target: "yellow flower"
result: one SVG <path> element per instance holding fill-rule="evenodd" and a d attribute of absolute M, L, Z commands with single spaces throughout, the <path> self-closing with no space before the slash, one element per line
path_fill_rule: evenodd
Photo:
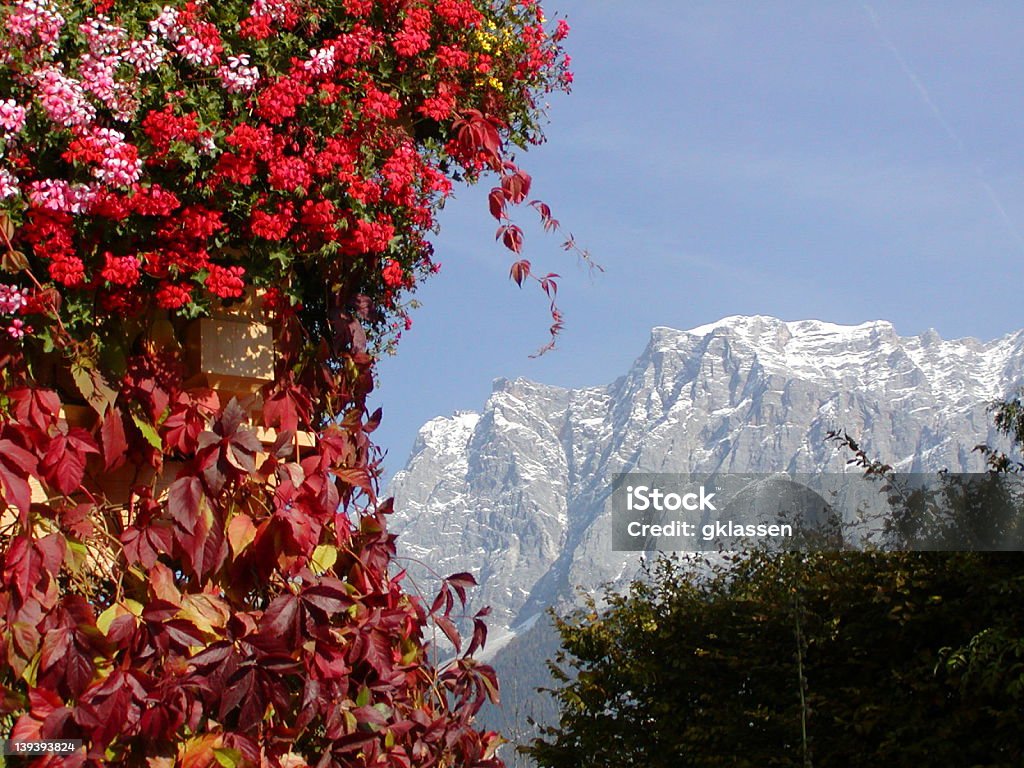
<path fill-rule="evenodd" d="M 486 52 L 492 51 L 494 44 L 497 40 L 496 36 L 478 29 L 474 31 L 477 43 L 482 50 Z"/>

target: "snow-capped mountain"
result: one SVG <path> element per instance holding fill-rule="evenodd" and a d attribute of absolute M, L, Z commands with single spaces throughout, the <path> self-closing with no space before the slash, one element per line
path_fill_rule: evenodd
<path fill-rule="evenodd" d="M 638 554 L 612 551 L 605 503 L 616 472 L 843 472 L 848 457 L 823 440 L 830 429 L 846 429 L 870 455 L 893 464 L 899 471 L 978 470 L 982 461 L 971 449 L 980 442 L 998 443 L 985 406 L 1024 385 L 1024 331 L 985 344 L 973 339 L 943 340 L 933 331 L 914 337 L 899 337 L 887 321 L 844 326 L 817 321 L 785 322 L 774 318 L 734 316 L 687 331 L 656 327 L 646 348 L 625 375 L 606 386 L 570 390 L 523 380 L 497 380 L 484 409 L 437 418 L 423 425 L 405 469 L 397 473 L 389 488 L 396 501 L 392 527 L 399 535 L 399 553 L 429 564 L 439 574 L 470 570 L 481 581 L 473 602 L 492 606 L 490 649 L 531 623 L 546 607 L 635 572 Z"/>

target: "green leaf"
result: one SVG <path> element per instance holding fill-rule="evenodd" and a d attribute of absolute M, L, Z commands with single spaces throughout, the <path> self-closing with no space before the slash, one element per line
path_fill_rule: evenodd
<path fill-rule="evenodd" d="M 212 749 L 213 754 L 218 764 L 227 768 L 237 768 L 243 761 L 243 756 L 240 751 L 232 748 L 217 747 Z"/>
<path fill-rule="evenodd" d="M 156 450 L 162 450 L 162 441 L 155 427 L 147 421 L 139 416 L 133 413 L 132 418 L 134 422 L 148 443 Z"/>
<path fill-rule="evenodd" d="M 111 387 L 102 374 L 94 368 L 79 361 L 74 361 L 71 367 L 72 376 L 77 388 L 87 402 L 98 414 L 103 415 L 113 404 L 117 397 L 117 391 Z"/>

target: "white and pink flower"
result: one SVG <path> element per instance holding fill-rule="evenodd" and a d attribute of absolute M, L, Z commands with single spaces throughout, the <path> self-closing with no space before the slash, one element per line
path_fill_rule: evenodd
<path fill-rule="evenodd" d="M 20 132 L 25 125 L 26 117 L 26 110 L 13 99 L 8 99 L 4 100 L 0 100 L 0 125 L 7 137 L 9 137 Z"/>
<path fill-rule="evenodd" d="M 59 125 L 67 127 L 76 126 L 86 126 L 95 120 L 96 110 L 88 101 L 85 89 L 78 80 L 68 77 L 56 66 L 51 65 L 42 68 L 33 73 L 37 87 L 39 102 L 51 120 Z"/>
<path fill-rule="evenodd" d="M 251 93 L 256 87 L 261 77 L 258 68 L 250 65 L 250 60 L 248 54 L 242 54 L 237 56 L 227 56 L 227 64 L 218 68 L 218 75 L 226 90 L 230 93 Z"/>

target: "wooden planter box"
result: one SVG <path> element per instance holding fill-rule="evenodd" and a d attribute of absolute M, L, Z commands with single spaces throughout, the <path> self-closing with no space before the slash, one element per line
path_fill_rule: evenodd
<path fill-rule="evenodd" d="M 186 363 L 190 372 L 187 383 L 193 386 L 206 386 L 234 396 L 247 396 L 255 393 L 265 384 L 273 379 L 274 369 L 273 330 L 264 320 L 260 297 L 250 294 L 244 301 L 231 307 L 215 311 L 210 317 L 195 320 L 186 328 L 185 341 Z"/>

